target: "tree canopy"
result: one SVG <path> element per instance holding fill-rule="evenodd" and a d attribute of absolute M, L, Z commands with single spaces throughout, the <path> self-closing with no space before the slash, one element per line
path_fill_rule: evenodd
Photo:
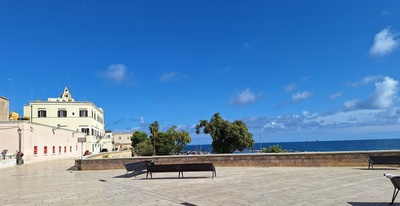
<path fill-rule="evenodd" d="M 152 151 L 153 155 L 164 155 L 179 154 L 182 149 L 189 143 L 192 141 L 189 133 L 183 130 L 179 131 L 177 126 L 173 126 L 166 132 L 159 131 L 159 126 L 157 120 L 155 122 L 149 125 L 150 136 L 147 135 L 147 133 L 140 131 L 136 131 L 132 134 L 131 138 L 133 150 L 135 154 L 140 155 L 149 155 L 149 146 L 152 147 Z"/>
<path fill-rule="evenodd" d="M 138 143 L 145 141 L 145 140 L 149 138 L 148 137 L 147 133 L 136 130 L 132 135 L 131 138 L 132 143 L 132 147 L 134 148 L 136 147 Z"/>
<path fill-rule="evenodd" d="M 166 134 L 170 139 L 174 140 L 175 144 L 175 151 L 173 151 L 177 154 L 179 154 L 185 146 L 192 141 L 189 133 L 183 130 L 179 131 L 178 130 L 177 126 L 173 125 L 170 129 L 169 128 Z"/>
<path fill-rule="evenodd" d="M 205 120 L 200 120 L 196 127 L 196 134 L 200 134 L 203 127 L 203 134 L 209 134 L 212 138 L 212 144 L 213 152 L 218 153 L 231 153 L 237 150 L 242 151 L 253 146 L 254 140 L 251 133 L 249 133 L 246 124 L 239 120 L 232 122 L 232 123 L 222 118 L 219 113 L 215 113 L 209 121 Z"/>

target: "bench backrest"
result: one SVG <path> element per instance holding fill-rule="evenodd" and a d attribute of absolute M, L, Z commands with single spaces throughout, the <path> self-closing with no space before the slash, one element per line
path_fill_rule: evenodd
<path fill-rule="evenodd" d="M 383 164 L 388 163 L 386 164 L 400 163 L 400 156 L 369 156 L 369 161 L 371 161 L 373 163 L 379 163 Z"/>
<path fill-rule="evenodd" d="M 390 179 L 392 183 L 395 188 L 400 189 L 400 177 L 394 177 L 390 178 Z"/>
<path fill-rule="evenodd" d="M 179 165 L 175 164 L 168 164 L 164 165 L 147 165 L 147 172 L 179 172 Z"/>
<path fill-rule="evenodd" d="M 138 171 L 145 170 L 147 165 L 147 163 L 143 161 L 141 162 L 137 162 L 125 164 L 124 165 L 127 171 Z"/>
<path fill-rule="evenodd" d="M 193 164 L 180 164 L 179 166 L 181 171 L 215 171 L 215 168 L 212 163 L 195 163 Z"/>

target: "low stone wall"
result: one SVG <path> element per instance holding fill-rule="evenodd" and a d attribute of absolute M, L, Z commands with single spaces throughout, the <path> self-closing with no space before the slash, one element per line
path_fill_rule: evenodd
<path fill-rule="evenodd" d="M 123 164 L 141 161 L 152 161 L 156 164 L 189 163 L 200 163 L 211 162 L 216 166 L 249 166 L 272 167 L 346 167 L 357 166 L 368 167 L 368 156 L 400 156 L 400 150 L 396 150 L 394 151 L 370 151 L 348 152 L 319 152 L 297 153 L 269 153 L 247 154 L 221 154 L 199 155 L 187 155 L 165 156 L 142 157 L 122 158 L 85 159 L 81 160 L 76 160 L 76 167 L 80 170 L 97 170 L 120 169 L 124 169 Z"/>

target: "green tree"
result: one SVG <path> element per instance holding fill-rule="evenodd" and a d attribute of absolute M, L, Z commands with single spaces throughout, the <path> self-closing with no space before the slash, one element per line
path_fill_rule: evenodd
<path fill-rule="evenodd" d="M 173 153 L 175 148 L 174 141 L 174 140 L 169 137 L 165 132 L 158 132 L 157 137 L 157 143 L 156 147 L 157 155 L 169 155 Z"/>
<path fill-rule="evenodd" d="M 131 139 L 132 143 L 131 144 L 134 149 L 136 147 L 138 143 L 142 142 L 148 139 L 148 137 L 147 133 L 139 131 L 136 131 L 132 134 Z"/>
<path fill-rule="evenodd" d="M 200 120 L 196 127 L 196 133 L 200 134 L 202 127 L 204 134 L 210 134 L 213 140 L 212 143 L 213 152 L 218 153 L 231 153 L 237 150 L 242 151 L 247 148 L 251 148 L 254 142 L 251 132 L 249 134 L 246 124 L 239 120 L 237 120 L 232 123 L 222 118 L 219 113 L 215 113 L 210 121 L 204 120 Z"/>
<path fill-rule="evenodd" d="M 191 142 L 192 140 L 189 133 L 183 130 L 179 131 L 178 130 L 177 126 L 173 125 L 169 130 L 168 128 L 167 135 L 171 138 L 169 139 L 173 139 L 175 143 L 175 154 L 179 154 L 184 147 L 188 145 L 187 144 Z"/>
<path fill-rule="evenodd" d="M 156 149 L 156 143 L 157 135 L 159 131 L 159 125 L 157 121 L 154 121 L 153 123 L 149 125 L 149 129 L 152 136 L 153 144 L 153 150 L 154 148 L 153 154 L 155 155 L 157 154 Z"/>
<path fill-rule="evenodd" d="M 141 142 L 136 145 L 137 150 L 137 154 L 140 156 L 151 156 L 153 153 L 153 147 L 150 139 L 146 139 L 146 140 Z"/>

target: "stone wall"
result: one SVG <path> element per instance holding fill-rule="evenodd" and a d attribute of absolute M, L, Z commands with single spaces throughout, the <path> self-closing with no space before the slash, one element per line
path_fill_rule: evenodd
<path fill-rule="evenodd" d="M 349 152 L 320 152 L 298 153 L 273 153 L 251 154 L 222 154 L 200 155 L 159 156 L 147 157 L 117 158 L 90 159 L 76 160 L 76 167 L 80 170 L 97 170 L 120 169 L 124 169 L 123 164 L 128 163 L 142 161 L 152 161 L 156 164 L 194 163 L 212 162 L 216 166 L 249 166 L 272 167 L 350 167 L 355 166 L 364 167 L 368 167 L 368 156 L 400 156 L 400 151 L 371 151 Z"/>

